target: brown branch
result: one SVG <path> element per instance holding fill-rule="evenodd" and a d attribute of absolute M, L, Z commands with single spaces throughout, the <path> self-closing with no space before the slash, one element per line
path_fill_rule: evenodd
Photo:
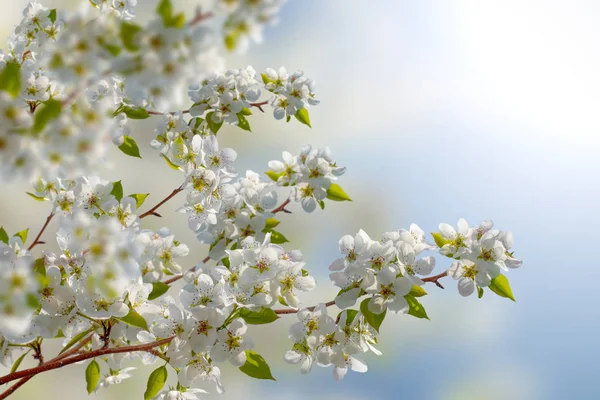
<path fill-rule="evenodd" d="M 280 212 L 290 213 L 292 212 L 284 208 L 292 201 L 288 198 L 279 206 L 272 211 L 273 214 Z"/>
<path fill-rule="evenodd" d="M 196 13 L 195 17 L 191 20 L 189 21 L 188 26 L 193 26 L 198 24 L 211 18 L 215 15 L 213 12 L 202 13 L 200 6 L 199 5 L 196 9 Z"/>
<path fill-rule="evenodd" d="M 90 334 L 81 341 L 78 345 L 67 351 L 61 354 L 60 354 L 48 362 L 52 362 L 66 358 L 79 352 L 87 343 L 91 341 L 94 334 L 94 332 Z"/>
<path fill-rule="evenodd" d="M 39 240 L 52 219 L 54 215 L 54 213 L 50 213 L 45 222 L 43 226 L 31 245 L 29 246 L 28 250 L 30 251 L 38 244 L 44 243 Z"/>
<path fill-rule="evenodd" d="M 443 277 L 447 276 L 447 272 L 445 271 L 437 275 L 421 279 L 425 282 L 432 282 L 437 286 L 442 289 L 444 289 L 440 282 L 439 284 L 439 279 L 443 278 Z"/>
<path fill-rule="evenodd" d="M 103 348 L 82 354 L 74 355 L 73 357 L 60 359 L 61 360 L 51 361 L 37 367 L 19 371 L 0 377 L 0 386 L 11 381 L 27 377 L 36 375 L 40 373 L 60 368 L 74 363 L 110 354 L 125 353 L 129 353 L 143 351 L 147 351 L 171 342 L 175 336 L 171 336 L 171 337 L 146 344 L 130 346 L 126 346 L 113 348 Z"/>
<path fill-rule="evenodd" d="M 21 379 L 4 392 L 0 394 L 0 400 L 7 398 L 9 396 L 26 383 L 36 375 L 31 375 Z"/>
<path fill-rule="evenodd" d="M 167 284 L 170 284 L 179 280 L 182 278 L 184 274 L 179 274 L 181 275 L 177 275 L 161 283 Z M 210 256 L 207 256 L 206 258 L 201 261 L 204 263 L 208 262 L 210 260 Z M 195 268 L 196 267 L 192 267 L 192 268 L 187 271 L 193 271 Z"/>
<path fill-rule="evenodd" d="M 152 215 L 160 217 L 160 214 L 156 213 L 155 211 L 164 204 L 172 198 L 179 193 L 184 190 L 182 185 L 180 187 L 176 189 L 164 199 L 155 206 L 148 211 L 144 213 L 139 216 L 140 219 Z"/>
<path fill-rule="evenodd" d="M 266 101 L 254 103 L 250 103 L 250 106 L 258 108 L 260 111 L 264 113 L 264 111 L 262 107 L 263 106 L 268 104 L 268 100 L 266 100 Z"/>

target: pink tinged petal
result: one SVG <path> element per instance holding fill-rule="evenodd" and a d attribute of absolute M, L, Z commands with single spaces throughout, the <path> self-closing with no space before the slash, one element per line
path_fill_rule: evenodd
<path fill-rule="evenodd" d="M 474 292 L 475 288 L 475 284 L 472 279 L 465 278 L 463 278 L 458 281 L 458 290 L 461 295 L 465 297 L 469 296 Z"/>

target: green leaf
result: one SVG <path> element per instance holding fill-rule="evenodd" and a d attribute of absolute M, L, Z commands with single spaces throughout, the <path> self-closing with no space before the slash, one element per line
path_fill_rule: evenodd
<path fill-rule="evenodd" d="M 173 14 L 173 9 L 172 2 L 169 0 L 161 0 L 158 5 L 156 10 L 157 14 L 161 16 L 164 24 L 165 26 L 169 26 L 169 24 L 172 18 Z"/>
<path fill-rule="evenodd" d="M 229 269 L 230 267 L 230 261 L 228 257 L 225 257 L 220 260 L 223 265 Z"/>
<path fill-rule="evenodd" d="M 276 244 L 282 244 L 290 241 L 284 236 L 284 235 L 277 231 L 271 230 L 267 232 L 270 232 L 271 234 L 271 243 Z"/>
<path fill-rule="evenodd" d="M 98 385 L 100 378 L 100 367 L 95 358 L 87 367 L 85 373 L 86 382 L 87 386 L 87 391 L 89 395 L 95 390 Z"/>
<path fill-rule="evenodd" d="M 125 113 L 127 117 L 131 119 L 141 120 L 149 118 L 150 116 L 147 110 L 143 108 L 139 107 L 133 107 L 126 105 L 121 105 L 113 112 L 113 116 L 116 116 L 121 113 Z"/>
<path fill-rule="evenodd" d="M 152 285 L 152 290 L 148 296 L 148 300 L 153 300 L 161 296 L 166 293 L 169 289 L 170 287 L 169 285 L 162 282 L 154 282 Z"/>
<path fill-rule="evenodd" d="M 21 88 L 21 78 L 20 65 L 15 62 L 8 62 L 0 73 L 0 91 L 5 91 L 10 94 L 13 98 L 19 95 Z"/>
<path fill-rule="evenodd" d="M 184 26 L 186 22 L 185 15 L 184 13 L 179 13 L 171 18 L 166 26 L 175 28 L 180 29 Z"/>
<path fill-rule="evenodd" d="M 41 197 L 29 192 L 27 192 L 25 193 L 34 199 L 34 200 L 42 202 L 47 200 L 46 199 L 45 197 Z"/>
<path fill-rule="evenodd" d="M 271 80 L 266 73 L 261 73 L 261 76 L 264 84 L 273 83 L 276 81 Z"/>
<path fill-rule="evenodd" d="M 409 294 L 409 295 L 404 296 L 409 305 L 409 309 L 408 314 L 416 317 L 419 318 L 429 319 L 429 318 L 426 313 L 425 309 L 419 301 L 413 296 Z"/>
<path fill-rule="evenodd" d="M 268 379 L 275 380 L 271 373 L 270 368 L 262 356 L 250 350 L 246 350 L 246 363 L 239 368 L 240 371 L 251 377 L 258 379 Z"/>
<path fill-rule="evenodd" d="M 283 305 L 284 306 L 289 307 L 288 303 L 285 300 L 280 294 L 278 297 L 278 299 L 279 303 Z"/>
<path fill-rule="evenodd" d="M 271 230 L 280 224 L 280 221 L 275 218 L 267 218 L 266 220 L 266 224 L 265 229 L 267 230 Z"/>
<path fill-rule="evenodd" d="M 431 234 L 436 244 L 439 248 L 441 248 L 446 244 L 450 243 L 451 242 L 447 240 L 443 238 L 443 237 L 440 233 L 434 232 L 431 233 Z"/>
<path fill-rule="evenodd" d="M 140 49 L 135 39 L 137 33 L 144 29 L 138 25 L 132 23 L 126 22 L 122 22 L 121 26 L 120 35 L 123 44 L 126 49 L 132 52 L 136 52 Z"/>
<path fill-rule="evenodd" d="M 244 130 L 251 132 L 251 129 L 248 121 L 244 115 L 241 112 L 237 114 L 238 120 L 238 127 Z"/>
<path fill-rule="evenodd" d="M 243 115 L 246 116 L 253 115 L 252 111 L 249 108 L 245 107 L 239 112 Z"/>
<path fill-rule="evenodd" d="M 310 119 L 308 111 L 306 108 L 302 108 L 296 112 L 295 117 L 302 123 L 308 126 L 309 127 L 311 127 Z"/>
<path fill-rule="evenodd" d="M 118 147 L 122 152 L 129 156 L 141 158 L 138 146 L 134 139 L 129 136 L 124 136 L 124 141 L 122 145 Z"/>
<path fill-rule="evenodd" d="M 110 44 L 104 44 L 102 47 L 108 51 L 112 56 L 117 57 L 121 52 L 121 47 L 116 45 Z"/>
<path fill-rule="evenodd" d="M 368 304 L 371 299 L 367 298 L 361 302 L 360 306 L 360 310 L 364 317 L 367 322 L 379 333 L 379 328 L 385 317 L 387 312 L 385 309 L 381 314 L 376 314 L 372 312 L 368 309 Z"/>
<path fill-rule="evenodd" d="M 34 272 L 35 272 L 43 276 L 46 276 L 45 259 L 46 258 L 42 257 L 37 259 L 34 261 Z"/>
<path fill-rule="evenodd" d="M 213 114 L 214 116 L 214 112 L 209 112 L 206 117 L 206 121 L 211 131 L 215 134 L 217 133 L 223 124 L 223 121 L 219 122 L 221 123 L 215 123 L 212 119 Z"/>
<path fill-rule="evenodd" d="M 163 365 L 155 370 L 151 373 L 148 379 L 147 386 L 146 390 L 144 394 L 144 400 L 149 400 L 153 398 L 161 391 L 167 381 L 168 375 L 167 367 Z"/>
<path fill-rule="evenodd" d="M 48 122 L 57 118 L 60 116 L 62 109 L 62 104 L 60 100 L 50 99 L 43 103 L 36 110 L 34 114 L 34 122 L 33 129 L 34 133 L 40 133 L 44 129 Z"/>
<path fill-rule="evenodd" d="M 409 294 L 414 297 L 421 297 L 427 295 L 427 293 L 422 287 L 417 285 L 413 285 L 411 290 Z"/>
<path fill-rule="evenodd" d="M 303 269 L 302 268 L 301 273 L 303 277 L 309 276 L 309 272 L 307 270 Z"/>
<path fill-rule="evenodd" d="M 3 243 L 8 244 L 8 242 L 9 238 L 7 233 L 6 232 L 3 227 L 0 226 L 0 241 L 5 242 Z"/>
<path fill-rule="evenodd" d="M 165 160 L 169 166 L 173 169 L 178 170 L 180 170 L 180 167 L 172 162 L 168 157 L 163 154 L 160 155 L 165 159 Z"/>
<path fill-rule="evenodd" d="M 319 200 L 318 203 L 321 209 L 324 210 L 325 208 L 325 202 L 323 200 Z"/>
<path fill-rule="evenodd" d="M 491 283 L 488 288 L 498 295 L 502 297 L 511 299 L 512 301 L 516 302 L 511 289 L 508 279 L 504 275 L 500 274 L 496 278 L 492 279 Z"/>
<path fill-rule="evenodd" d="M 17 371 L 18 367 L 19 367 L 23 360 L 31 350 L 31 349 L 21 355 L 13 364 L 10 371 L 11 374 Z"/>
<path fill-rule="evenodd" d="M 484 294 L 484 289 L 478 286 L 477 285 L 478 297 L 478 298 L 482 298 Z"/>
<path fill-rule="evenodd" d="M 260 311 L 251 311 L 247 308 L 243 308 L 240 313 L 240 317 L 244 319 L 248 324 L 254 325 L 267 324 L 273 322 L 279 318 L 277 314 L 270 308 L 263 307 Z"/>
<path fill-rule="evenodd" d="M 149 193 L 145 193 L 147 194 L 131 194 L 127 196 L 135 199 L 136 201 L 136 208 L 138 209 L 142 206 L 145 201 L 145 200 L 149 195 Z"/>
<path fill-rule="evenodd" d="M 121 181 L 115 181 L 117 182 L 113 182 L 113 188 L 110 194 L 114 196 L 116 199 L 116 200 L 120 202 L 123 197 L 123 189 Z"/>
<path fill-rule="evenodd" d="M 88 329 L 88 330 L 81 332 L 72 338 L 63 348 L 59 353 L 59 355 L 63 353 L 72 347 L 95 329 L 93 328 Z"/>
<path fill-rule="evenodd" d="M 277 173 L 271 170 L 267 171 L 264 173 L 271 179 L 276 182 L 277 182 L 280 177 L 284 175 L 284 173 Z"/>
<path fill-rule="evenodd" d="M 57 16 L 57 12 L 56 9 L 51 9 L 48 15 L 48 18 L 52 21 L 50 22 L 55 23 L 56 21 Z"/>
<path fill-rule="evenodd" d="M 346 318 L 346 326 L 350 326 L 358 314 L 358 311 L 356 310 L 351 309 L 347 309 L 339 313 L 338 317 L 338 321 L 341 316 L 342 313 L 346 312 L 347 317 Z"/>
<path fill-rule="evenodd" d="M 21 238 L 23 245 L 27 240 L 28 232 L 29 228 L 26 229 L 21 231 L 13 235 L 14 237 L 18 237 Z"/>
<path fill-rule="evenodd" d="M 352 201 L 351 199 L 338 184 L 332 183 L 328 189 L 327 192 L 327 198 L 334 201 Z"/>
<path fill-rule="evenodd" d="M 147 331 L 149 330 L 146 320 L 138 313 L 131 307 L 129 312 L 125 317 L 115 318 L 129 325 L 143 329 Z"/>
<path fill-rule="evenodd" d="M 235 32 L 227 34 L 224 38 L 224 43 L 227 50 L 231 52 L 231 51 L 235 50 L 237 43 L 237 39 L 239 35 L 239 34 Z"/>

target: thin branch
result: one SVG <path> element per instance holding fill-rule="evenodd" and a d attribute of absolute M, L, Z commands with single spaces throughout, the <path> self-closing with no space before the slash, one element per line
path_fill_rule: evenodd
<path fill-rule="evenodd" d="M 29 246 L 28 250 L 30 251 L 38 244 L 44 243 L 39 240 L 47 227 L 52 219 L 54 215 L 54 213 L 50 213 L 45 222 L 43 226 L 31 245 Z"/>
<path fill-rule="evenodd" d="M 272 211 L 273 214 L 280 212 L 288 213 L 288 214 L 292 212 L 284 208 L 292 201 L 288 198 L 279 206 Z"/>
<path fill-rule="evenodd" d="M 139 216 L 140 219 L 152 215 L 160 217 L 160 214 L 156 213 L 155 211 L 160 207 L 167 202 L 172 198 L 179 193 L 184 190 L 182 186 L 180 186 L 180 187 L 176 189 L 164 199 L 155 206 L 148 211 L 144 213 Z"/>
<path fill-rule="evenodd" d="M 445 271 L 437 275 L 421 279 L 425 282 L 432 282 L 437 286 L 442 289 L 444 289 L 440 282 L 439 284 L 439 279 L 443 278 L 443 277 L 447 276 L 447 272 Z"/>
<path fill-rule="evenodd" d="M 51 361 L 37 367 L 19 371 L 0 377 L 0 386 L 8 382 L 22 378 L 36 375 L 40 373 L 56 369 L 75 363 L 86 360 L 110 354 L 139 352 L 142 351 L 147 351 L 171 342 L 175 336 L 149 343 L 140 345 L 118 347 L 114 348 L 103 348 L 82 354 L 75 355 L 69 358 L 65 358 L 55 361 Z"/>
<path fill-rule="evenodd" d="M 52 362 L 60 360 L 66 358 L 79 352 L 87 343 L 91 341 L 94 334 L 94 332 L 85 337 L 78 345 L 77 345 L 71 349 L 61 354 L 60 354 L 48 362 Z"/>
<path fill-rule="evenodd" d="M 254 103 L 250 103 L 250 106 L 258 108 L 260 111 L 264 113 L 264 111 L 262 107 L 263 106 L 268 104 L 268 100 L 266 100 L 266 101 Z"/>
<path fill-rule="evenodd" d="M 184 274 L 179 274 L 181 275 L 177 275 L 163 282 L 165 284 L 170 284 L 179 280 L 182 278 Z M 207 256 L 206 258 L 201 261 L 204 263 L 205 263 L 209 261 L 210 260 L 210 256 Z M 193 271 L 195 268 L 196 267 L 192 267 L 192 268 L 187 271 Z"/>
<path fill-rule="evenodd" d="M 198 24 L 211 18 L 215 15 L 213 12 L 202 13 L 201 8 L 198 6 L 196 10 L 196 14 L 194 18 L 190 20 L 188 24 L 189 26 L 193 26 Z"/>
<path fill-rule="evenodd" d="M 21 379 L 4 392 L 0 394 L 0 400 L 7 398 L 9 396 L 26 383 L 36 375 L 31 375 Z"/>

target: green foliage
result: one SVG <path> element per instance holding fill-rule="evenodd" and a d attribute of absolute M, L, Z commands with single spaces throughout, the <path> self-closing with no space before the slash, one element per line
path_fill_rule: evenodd
<path fill-rule="evenodd" d="M 386 316 L 387 310 L 385 310 L 380 314 L 376 314 L 372 312 L 368 309 L 368 304 L 371 298 L 366 298 L 361 302 L 360 306 L 360 310 L 364 317 L 367 322 L 378 332 L 381 325 Z"/>
<path fill-rule="evenodd" d="M 445 245 L 451 242 L 447 241 L 449 240 L 444 239 L 442 235 L 440 233 L 436 232 L 432 232 L 431 234 L 436 244 L 439 248 L 441 248 Z"/>
<path fill-rule="evenodd" d="M 425 310 L 425 309 L 419 301 L 413 296 L 409 294 L 409 295 L 404 296 L 407 302 L 408 302 L 409 308 L 408 314 L 418 318 L 429 319 Z"/>
<path fill-rule="evenodd" d="M 117 182 L 113 182 L 113 188 L 110 194 L 114 196 L 118 202 L 119 201 L 123 198 L 123 189 L 121 181 L 115 181 Z"/>
<path fill-rule="evenodd" d="M 123 44 L 126 49 L 132 52 L 136 52 L 140 49 L 135 39 L 137 33 L 144 29 L 138 25 L 132 23 L 126 22 L 122 22 L 121 26 L 120 35 Z"/>
<path fill-rule="evenodd" d="M 164 386 L 167 380 L 168 376 L 168 372 L 166 366 L 163 365 L 152 372 L 148 378 L 146 390 L 144 394 L 144 400 L 149 400 L 157 396 Z"/>
<path fill-rule="evenodd" d="M 238 127 L 244 130 L 251 132 L 250 124 L 249 123 L 245 116 L 244 116 L 241 112 L 237 114 L 238 120 Z"/>
<path fill-rule="evenodd" d="M 21 239 L 23 244 L 25 244 L 27 240 L 29 228 L 26 229 L 18 232 L 14 235 L 12 236 L 18 237 Z"/>
<path fill-rule="evenodd" d="M 3 227 L 0 226 L 0 241 L 5 242 L 3 243 L 8 244 L 8 242 L 9 238 L 7 233 L 6 232 Z"/>
<path fill-rule="evenodd" d="M 117 116 L 118 114 L 123 113 L 130 119 L 141 120 L 149 118 L 150 116 L 147 110 L 143 108 L 139 107 L 133 107 L 126 105 L 122 104 L 113 112 L 113 116 Z"/>
<path fill-rule="evenodd" d="M 13 98 L 19 95 L 21 88 L 21 78 L 20 65 L 15 62 L 8 62 L 0 73 L 0 91 L 5 91 L 10 94 Z"/>
<path fill-rule="evenodd" d="M 240 371 L 251 377 L 258 379 L 266 379 L 275 380 L 271 373 L 270 368 L 262 356 L 250 350 L 246 350 L 246 363 L 239 368 Z"/>
<path fill-rule="evenodd" d="M 142 158 L 140 154 L 138 145 L 137 144 L 133 138 L 129 136 L 124 136 L 124 140 L 123 144 L 118 147 L 125 154 L 133 157 Z"/>
<path fill-rule="evenodd" d="M 422 287 L 417 285 L 413 285 L 409 294 L 412 296 L 417 297 L 421 297 L 427 295 L 427 293 Z"/>
<path fill-rule="evenodd" d="M 358 314 L 358 311 L 356 310 L 350 309 L 346 309 L 338 314 L 337 320 L 339 320 L 341 316 L 342 313 L 346 312 L 347 317 L 346 318 L 346 323 L 345 321 L 346 326 L 350 326 L 355 319 Z"/>
<path fill-rule="evenodd" d="M 251 311 L 247 308 L 243 308 L 240 312 L 240 317 L 244 319 L 248 324 L 254 325 L 267 324 L 273 322 L 279 318 L 277 314 L 271 308 L 267 308 L 263 307 L 258 311 Z"/>
<path fill-rule="evenodd" d="M 484 294 L 484 289 L 478 286 L 477 285 L 478 298 L 482 298 Z"/>
<path fill-rule="evenodd" d="M 56 21 L 57 15 L 57 11 L 56 9 L 52 9 L 49 11 L 48 18 L 52 21 L 50 22 L 55 23 Z"/>
<path fill-rule="evenodd" d="M 502 297 L 510 299 L 515 302 L 516 302 L 511 289 L 508 279 L 504 275 L 500 274 L 496 278 L 492 279 L 491 283 L 488 288 L 498 295 Z"/>
<path fill-rule="evenodd" d="M 145 200 L 149 195 L 149 193 L 145 193 L 147 194 L 131 194 L 127 196 L 135 199 L 136 201 L 136 208 L 138 209 L 142 206 L 145 201 Z"/>
<path fill-rule="evenodd" d="M 237 45 L 237 40 L 239 36 L 238 32 L 234 32 L 227 34 L 224 38 L 224 44 L 227 50 L 231 52 L 231 51 L 235 50 L 235 49 Z"/>
<path fill-rule="evenodd" d="M 328 189 L 327 192 L 327 198 L 334 201 L 352 201 L 351 199 L 345 192 L 338 184 L 332 183 Z"/>
<path fill-rule="evenodd" d="M 46 276 L 45 259 L 46 258 L 42 257 L 37 259 L 34 261 L 34 272 L 35 272 L 45 277 Z"/>
<path fill-rule="evenodd" d="M 296 112 L 295 117 L 302 123 L 312 128 L 311 126 L 309 114 L 308 110 L 306 108 L 302 108 Z"/>
<path fill-rule="evenodd" d="M 138 313 L 131 307 L 129 312 L 125 317 L 115 318 L 129 325 L 143 329 L 147 331 L 149 330 L 146 320 Z"/>
<path fill-rule="evenodd" d="M 73 337 L 63 348 L 59 353 L 59 355 L 63 353 L 72 347 L 95 329 L 93 328 L 88 329 L 88 330 L 81 332 Z"/>
<path fill-rule="evenodd" d="M 264 173 L 272 180 L 276 182 L 277 182 L 280 177 L 284 175 L 284 173 L 277 173 L 271 170 L 267 171 Z"/>
<path fill-rule="evenodd" d="M 154 282 L 152 285 L 152 290 L 149 295 L 148 298 L 149 300 L 153 300 L 161 296 L 166 293 L 169 289 L 170 287 L 169 285 L 162 282 Z"/>
<path fill-rule="evenodd" d="M 265 230 L 267 231 L 271 230 L 280 224 L 280 221 L 275 218 L 268 218 L 266 219 L 266 223 Z"/>
<path fill-rule="evenodd" d="M 100 367 L 95 358 L 87 367 L 85 372 L 86 384 L 88 394 L 90 394 L 95 390 L 98 385 L 100 378 Z"/>
<path fill-rule="evenodd" d="M 37 134 L 43 131 L 48 122 L 55 119 L 59 117 L 62 111 L 62 105 L 61 101 L 53 99 L 49 99 L 36 109 L 34 116 L 33 132 Z"/>
<path fill-rule="evenodd" d="M 206 119 L 208 125 L 211 131 L 215 134 L 218 132 L 223 124 L 223 120 L 219 123 L 215 123 L 212 118 L 215 112 L 211 112 L 207 114 Z"/>
<path fill-rule="evenodd" d="M 289 242 L 289 241 L 284 235 L 277 231 L 273 230 L 268 230 L 265 232 L 270 232 L 271 234 L 271 243 L 276 244 L 281 244 Z"/>
<path fill-rule="evenodd" d="M 26 194 L 33 198 L 34 200 L 42 202 L 47 200 L 46 199 L 46 198 L 38 196 L 30 192 L 26 192 Z"/>
<path fill-rule="evenodd" d="M 31 349 L 21 355 L 13 364 L 10 371 L 11 374 L 17 371 L 24 358 L 28 355 Z"/>
<path fill-rule="evenodd" d="M 163 154 L 161 154 L 162 158 L 165 159 L 165 160 L 169 166 L 170 167 L 175 170 L 180 170 L 180 167 L 172 162 L 168 157 Z"/>
<path fill-rule="evenodd" d="M 276 81 L 271 80 L 266 73 L 261 73 L 261 76 L 264 84 L 273 83 Z"/>

